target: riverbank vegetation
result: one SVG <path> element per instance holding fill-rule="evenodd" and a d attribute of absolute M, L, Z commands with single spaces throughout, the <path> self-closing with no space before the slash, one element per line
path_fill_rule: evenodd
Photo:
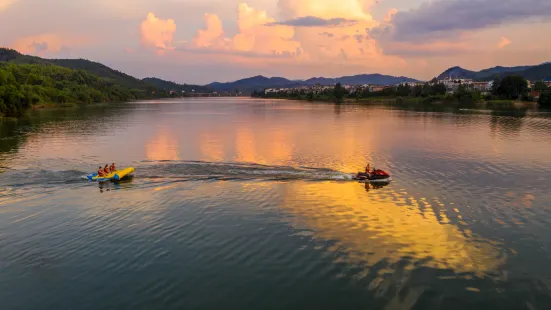
<path fill-rule="evenodd" d="M 528 87 L 528 82 L 521 76 L 507 76 L 502 79 L 495 79 L 491 90 L 485 92 L 471 89 L 466 85 L 461 85 L 452 91 L 444 85 L 434 80 L 421 85 L 412 86 L 405 84 L 389 87 L 379 87 L 381 90 L 373 91 L 369 88 L 358 88 L 350 90 L 345 89 L 339 82 L 332 88 L 327 88 L 317 91 L 312 91 L 302 88 L 267 93 L 263 92 L 253 92 L 252 97 L 291 99 L 296 100 L 369 103 L 370 102 L 410 104 L 421 103 L 446 103 L 469 107 L 483 104 L 489 107 L 497 107 L 501 105 L 509 106 L 515 102 L 538 103 L 544 107 L 551 107 L 551 89 L 541 82 L 536 83 L 533 89 L 540 96 L 537 100 Z"/>
<path fill-rule="evenodd" d="M 142 89 L 127 89 L 119 85 L 108 82 L 83 70 L 75 70 L 53 65 L 20 65 L 3 62 L 0 66 L 0 113 L 9 116 L 19 116 L 34 105 L 46 105 L 54 103 L 61 105 L 80 103 L 125 101 L 150 97 L 154 95 Z"/>

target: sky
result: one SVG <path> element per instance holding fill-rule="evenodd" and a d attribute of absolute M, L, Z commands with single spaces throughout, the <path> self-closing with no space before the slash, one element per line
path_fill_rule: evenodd
<path fill-rule="evenodd" d="M 13 48 L 23 53 L 48 58 L 83 58 L 95 61 L 140 78 L 153 76 L 181 83 L 205 84 L 215 81 L 226 82 L 257 75 L 278 76 L 295 79 L 377 73 L 429 80 L 453 65 L 475 70 L 496 66 L 532 65 L 551 61 L 551 42 L 548 31 L 551 27 L 551 1 L 546 0 L 57 0 L 0 0 L 0 46 Z"/>

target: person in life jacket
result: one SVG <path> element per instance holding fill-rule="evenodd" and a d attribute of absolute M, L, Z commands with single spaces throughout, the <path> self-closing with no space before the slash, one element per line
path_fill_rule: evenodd
<path fill-rule="evenodd" d="M 106 175 L 105 174 L 104 168 L 103 170 L 101 166 L 99 167 L 97 172 L 98 176 L 102 177 Z"/>
<path fill-rule="evenodd" d="M 104 171 L 107 176 L 110 172 L 108 165 L 107 163 L 104 168 Z"/>
<path fill-rule="evenodd" d="M 371 168 L 370 164 L 367 164 L 365 171 L 366 174 L 371 174 Z"/>
<path fill-rule="evenodd" d="M 116 168 L 114 163 L 113 162 L 109 168 L 110 171 L 112 172 L 116 171 Z"/>

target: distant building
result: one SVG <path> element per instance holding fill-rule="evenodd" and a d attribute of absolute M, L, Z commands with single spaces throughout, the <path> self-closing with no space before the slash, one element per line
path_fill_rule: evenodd
<path fill-rule="evenodd" d="M 371 85 L 369 89 L 370 92 L 379 92 L 384 90 L 385 88 L 384 86 L 376 85 Z"/>
<path fill-rule="evenodd" d="M 463 85 L 469 89 L 473 89 L 474 87 L 474 83 L 472 79 L 456 79 L 448 77 L 438 81 L 440 83 L 445 85 L 448 93 L 452 93 L 456 92 L 459 87 Z"/>
<path fill-rule="evenodd" d="M 408 82 L 404 83 L 401 83 L 398 85 L 405 84 L 411 87 L 422 86 L 424 86 L 425 82 Z"/>
<path fill-rule="evenodd" d="M 491 91 L 491 85 L 494 83 L 486 82 L 473 82 L 472 85 L 473 89 L 482 92 L 487 92 Z"/>

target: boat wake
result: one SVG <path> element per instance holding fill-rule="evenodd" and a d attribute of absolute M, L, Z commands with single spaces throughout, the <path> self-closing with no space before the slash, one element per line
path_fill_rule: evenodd
<path fill-rule="evenodd" d="M 144 162 L 136 170 L 135 176 L 141 178 L 160 179 L 181 178 L 196 180 L 284 180 L 306 180 L 329 181 L 348 181 L 353 179 L 354 175 L 334 170 L 321 168 L 279 166 L 274 166 L 249 163 L 222 163 L 195 161 L 162 161 L 160 162 Z"/>
<path fill-rule="evenodd" d="M 355 175 L 330 169 L 320 168 L 263 165 L 251 163 L 234 163 L 191 161 L 143 161 L 133 165 L 135 169 L 133 175 L 135 179 L 157 181 L 168 180 L 197 181 L 220 180 L 228 181 L 235 180 L 285 181 L 292 180 L 319 181 L 352 181 Z M 73 184 L 88 181 L 87 176 L 91 171 L 70 170 L 60 171 L 28 168 L 23 170 L 9 170 L 3 173 L 0 182 L 0 186 L 21 187 L 35 185 L 53 186 L 64 184 Z"/>

